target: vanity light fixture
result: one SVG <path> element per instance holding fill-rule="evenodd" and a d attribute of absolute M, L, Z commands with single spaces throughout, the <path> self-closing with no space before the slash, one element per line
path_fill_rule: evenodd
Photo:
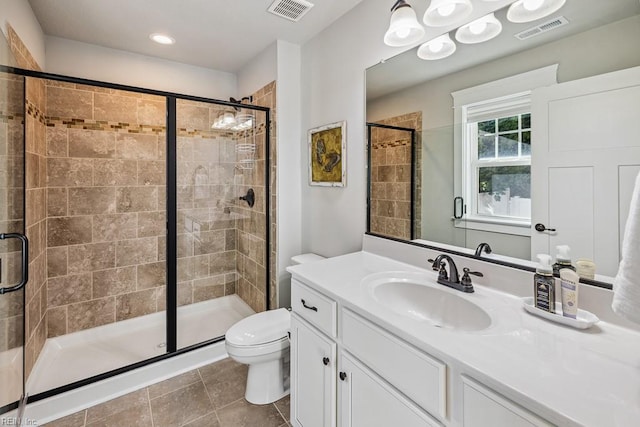
<path fill-rule="evenodd" d="M 512 22 L 517 23 L 523 23 L 533 21 L 547 16 L 557 11 L 565 4 L 566 0 L 518 0 L 510 6 L 507 12 L 507 19 Z"/>
<path fill-rule="evenodd" d="M 481 43 L 489 40 L 499 35 L 502 30 L 502 24 L 495 16 L 493 12 L 480 18 L 462 26 L 456 31 L 455 36 L 456 40 L 462 43 L 469 44 Z"/>
<path fill-rule="evenodd" d="M 153 41 L 160 44 L 167 45 L 171 45 L 175 44 L 175 39 L 172 37 L 165 34 L 157 33 L 152 33 L 154 34 L 150 34 L 149 38 Z"/>
<path fill-rule="evenodd" d="M 417 55 L 420 59 L 429 60 L 438 60 L 452 55 L 456 49 L 456 44 L 451 39 L 448 33 L 446 33 L 421 45 L 417 51 Z"/>
<path fill-rule="evenodd" d="M 384 37 L 384 43 L 393 47 L 406 46 L 419 41 L 424 36 L 425 31 L 418 21 L 415 12 L 410 5 L 403 0 L 398 0 L 391 9 L 392 14 L 389 27 Z"/>
<path fill-rule="evenodd" d="M 470 0 L 432 0 L 430 5 L 423 16 L 423 21 L 426 25 L 436 27 L 451 25 L 461 21 L 471 14 L 473 8 Z"/>

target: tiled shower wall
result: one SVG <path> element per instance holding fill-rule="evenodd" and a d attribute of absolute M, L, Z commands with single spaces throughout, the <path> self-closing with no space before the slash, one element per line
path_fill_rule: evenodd
<path fill-rule="evenodd" d="M 25 315 L 25 348 L 25 376 L 29 375 L 46 339 L 46 223 L 45 202 L 46 192 L 45 135 L 44 126 L 45 92 L 43 83 L 27 78 L 25 98 L 21 103 L 26 111 L 25 124 L 26 138 L 22 138 L 22 127 L 13 129 L 14 134 L 9 137 L 22 147 L 23 140 L 26 148 L 24 167 L 26 212 L 24 212 L 26 237 L 30 240 L 29 254 L 29 280 L 24 292 L 26 304 L 23 311 Z M 20 38 L 10 25 L 6 23 L 9 46 L 19 68 L 42 71 Z M 17 190 L 12 204 L 17 208 L 19 196 Z M 15 179 L 22 179 L 22 171 L 17 171 Z M 19 295 L 23 293 L 14 293 L 14 297 Z M 21 269 L 13 268 L 14 272 Z M 16 278 L 11 282 L 16 283 Z"/>
<path fill-rule="evenodd" d="M 250 143 L 255 140 L 256 148 L 253 167 L 246 169 L 238 169 L 238 191 L 244 195 L 252 187 L 255 193 L 255 205 L 251 208 L 244 202 L 240 203 L 238 212 L 244 218 L 238 221 L 238 252 L 237 265 L 239 276 L 237 294 L 257 312 L 266 310 L 266 285 L 267 281 L 266 272 L 266 257 L 268 248 L 266 247 L 267 233 L 269 229 L 266 220 L 266 205 L 265 201 L 266 191 L 265 173 L 266 161 L 266 114 L 262 112 L 255 112 L 256 121 L 254 130 L 239 133 L 236 144 Z M 254 97 L 254 103 L 258 105 Z"/>
<path fill-rule="evenodd" d="M 23 166 L 24 161 L 23 144 L 23 126 L 24 122 L 23 105 L 24 92 L 23 78 L 0 73 L 0 221 L 2 232 L 22 232 L 24 227 L 23 216 Z M 21 346 L 23 338 L 23 292 L 14 292 L 3 295 L 0 299 L 0 352 Z M 19 245 L 16 240 L 5 240 L 0 242 L 0 257 L 2 265 L 1 274 L 1 286 L 9 286 L 17 283 L 20 279 L 20 270 L 21 254 Z"/>
<path fill-rule="evenodd" d="M 265 284 L 266 280 L 266 234 L 270 228 L 266 226 L 265 177 L 266 158 L 265 153 L 265 112 L 252 111 L 256 118 L 255 131 L 211 131 L 210 125 L 223 109 L 216 105 L 180 100 L 178 107 L 178 255 L 179 304 L 188 304 L 235 293 L 257 312 L 266 310 Z M 275 107 L 275 81 L 253 94 L 253 105 Z M 255 162 L 246 169 L 239 166 L 238 159 L 243 156 L 237 152 L 236 145 L 256 142 Z M 255 205 L 251 208 L 238 198 L 247 193 L 250 187 L 255 191 Z M 253 110 L 243 110 L 244 114 Z"/>
<path fill-rule="evenodd" d="M 270 143 L 269 164 L 266 166 L 270 168 L 270 181 L 268 185 L 270 186 L 270 222 L 268 231 L 270 234 L 270 247 L 268 248 L 270 255 L 270 275 L 269 279 L 270 293 L 270 298 L 269 307 L 272 309 L 278 308 L 278 298 L 277 239 L 277 144 L 277 136 L 276 132 L 277 126 L 276 91 L 276 83 L 274 80 L 253 94 L 253 101 L 254 105 L 270 108 L 270 127 L 269 131 Z M 264 288 L 259 286 L 257 290 L 260 293 Z"/>
<path fill-rule="evenodd" d="M 25 289 L 26 313 L 25 332 L 26 339 L 25 352 L 25 362 L 26 374 L 29 374 L 46 340 L 46 312 L 47 308 L 46 267 L 47 262 L 46 245 L 47 232 L 46 225 L 46 177 L 45 140 L 45 119 L 43 114 L 45 107 L 45 90 L 43 81 L 27 77 L 26 82 L 26 155 L 25 169 L 26 203 L 25 214 L 26 234 L 29 240 L 29 280 Z"/>
<path fill-rule="evenodd" d="M 420 230 L 420 202 L 421 150 L 421 143 L 422 115 L 420 111 L 382 120 L 376 123 L 417 130 L 413 148 L 411 147 L 410 132 L 375 127 L 371 128 L 371 183 L 370 232 L 406 240 L 411 239 L 411 155 L 412 149 L 416 155 L 414 214 L 414 230 Z"/>
<path fill-rule="evenodd" d="M 48 81 L 46 85 L 47 132 L 46 136 L 47 172 L 47 281 L 48 336 L 52 337 L 164 310 L 165 302 L 165 167 L 165 129 L 166 103 L 162 97 L 96 87 Z"/>

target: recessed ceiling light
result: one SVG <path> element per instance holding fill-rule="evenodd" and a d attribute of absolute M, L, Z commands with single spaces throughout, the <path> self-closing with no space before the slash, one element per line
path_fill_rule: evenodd
<path fill-rule="evenodd" d="M 170 45 L 175 44 L 175 39 L 165 34 L 157 33 L 153 33 L 148 37 L 152 40 L 157 43 L 166 45 Z"/>

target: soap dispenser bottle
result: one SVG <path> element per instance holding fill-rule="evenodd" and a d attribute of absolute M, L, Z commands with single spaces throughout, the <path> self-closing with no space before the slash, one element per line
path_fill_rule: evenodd
<path fill-rule="evenodd" d="M 557 253 L 556 257 L 556 261 L 553 265 L 553 274 L 559 274 L 560 269 L 567 268 L 576 271 L 576 269 L 571 263 L 569 255 L 570 247 L 567 245 L 558 245 L 556 247 Z"/>
<path fill-rule="evenodd" d="M 536 308 L 555 314 L 555 279 L 553 275 L 553 269 L 551 265 L 551 256 L 544 254 L 538 254 L 537 257 L 539 261 L 534 278 L 534 302 Z"/>

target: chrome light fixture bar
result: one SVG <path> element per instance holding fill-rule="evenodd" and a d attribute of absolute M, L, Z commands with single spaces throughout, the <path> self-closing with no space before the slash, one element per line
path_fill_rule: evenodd
<path fill-rule="evenodd" d="M 392 13 L 389 27 L 384 37 L 384 43 L 390 46 L 395 47 L 406 46 L 419 41 L 424 36 L 425 31 L 418 21 L 415 12 L 410 5 L 403 0 L 398 0 L 391 9 Z"/>

